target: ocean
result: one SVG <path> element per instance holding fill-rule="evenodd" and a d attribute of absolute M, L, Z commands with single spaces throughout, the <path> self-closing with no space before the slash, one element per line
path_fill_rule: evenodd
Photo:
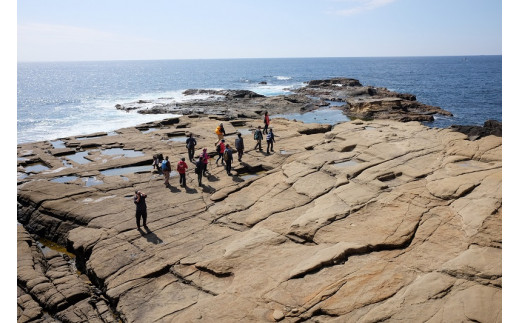
<path fill-rule="evenodd" d="M 448 127 L 454 124 L 479 125 L 490 119 L 502 121 L 502 56 L 450 56 L 445 57 L 331 58 L 236 59 L 125 61 L 84 62 L 19 62 L 17 68 L 17 142 L 22 143 L 54 139 L 103 131 L 108 132 L 146 122 L 167 118 L 173 115 L 145 115 L 117 110 L 114 105 L 144 100 L 155 100 L 160 99 L 180 101 L 187 100 L 181 93 L 187 89 L 246 89 L 265 95 L 290 94 L 289 90 L 303 86 L 306 81 L 339 77 L 356 78 L 364 85 L 384 87 L 394 91 L 415 94 L 419 102 L 440 107 L 453 113 L 453 117 L 436 117 L 435 121 L 425 124 L 431 127 Z M 317 111 L 324 115 L 323 122 L 335 122 L 326 117 L 327 111 Z M 300 120 L 311 122 L 317 119 L 304 116 Z"/>

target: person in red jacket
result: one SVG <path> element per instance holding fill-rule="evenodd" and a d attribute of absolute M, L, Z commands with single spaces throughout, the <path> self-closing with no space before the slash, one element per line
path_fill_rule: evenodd
<path fill-rule="evenodd" d="M 183 157 L 182 156 L 181 161 L 178 162 L 177 166 L 177 170 L 180 176 L 180 185 L 185 187 L 186 185 L 186 170 L 188 169 L 188 165 L 185 162 L 185 158 Z"/>
<path fill-rule="evenodd" d="M 267 134 L 268 132 L 268 128 L 270 123 L 270 119 L 267 111 L 266 110 L 264 117 L 264 121 L 263 119 L 264 125 L 263 134 Z"/>
<path fill-rule="evenodd" d="M 226 144 L 224 139 L 222 139 L 217 146 L 218 150 L 218 156 L 219 156 L 216 161 L 217 166 L 220 159 L 221 160 L 221 164 L 224 165 L 224 161 L 223 157 L 224 151 L 226 148 Z"/>

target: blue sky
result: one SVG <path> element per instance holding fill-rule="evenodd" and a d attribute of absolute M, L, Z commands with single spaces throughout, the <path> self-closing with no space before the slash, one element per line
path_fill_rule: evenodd
<path fill-rule="evenodd" d="M 123 0 L 97 1 L 47 0 L 25 0 L 17 2 L 17 61 L 54 61 L 160 59 L 283 57 L 336 57 L 391 56 L 468 55 L 502 55 L 502 2 L 494 0 L 267 0 L 260 1 L 242 0 L 141 1 Z"/>

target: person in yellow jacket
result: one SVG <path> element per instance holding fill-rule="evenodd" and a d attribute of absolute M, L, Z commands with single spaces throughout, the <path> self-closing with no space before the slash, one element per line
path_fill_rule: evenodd
<path fill-rule="evenodd" d="M 224 128 L 223 123 L 220 123 L 215 130 L 215 134 L 216 133 L 218 137 L 218 141 L 215 144 L 215 146 L 224 138 L 225 132 Z"/>

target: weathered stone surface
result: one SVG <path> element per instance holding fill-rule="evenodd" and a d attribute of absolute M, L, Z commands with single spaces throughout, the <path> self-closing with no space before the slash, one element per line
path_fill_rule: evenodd
<path fill-rule="evenodd" d="M 30 231 L 67 246 L 76 256 L 76 263 L 83 276 L 71 273 L 64 257 L 57 253 L 40 254 L 29 236 L 19 225 L 18 246 L 18 318 L 39 320 L 47 310 L 58 320 L 111 322 L 111 306 L 123 322 L 162 322 L 327 321 L 346 322 L 501 321 L 502 261 L 502 138 L 492 135 L 469 141 L 467 135 L 448 129 L 430 129 L 415 122 L 405 123 L 389 120 L 345 122 L 330 128 L 275 118 L 271 124 L 277 136 L 274 155 L 255 150 L 252 132 L 242 132 L 246 148 L 242 163 L 234 162 L 231 177 L 212 157 L 202 187 L 198 187 L 193 164 L 188 162 L 187 187 L 179 187 L 177 173 L 170 179 L 171 187 L 164 187 L 162 175 L 151 168 L 152 155 L 159 153 L 170 157 L 174 170 L 176 162 L 187 153 L 183 139 L 188 132 L 197 136 L 196 156 L 206 147 L 214 157 L 215 126 L 223 121 L 231 145 L 239 130 L 255 129 L 262 121 L 258 118 L 222 121 L 220 116 L 187 116 L 118 130 L 118 134 L 81 140 L 96 142 L 102 150 L 111 147 L 139 150 L 144 157 L 103 156 L 103 150 L 89 151 L 90 162 L 63 168 L 62 156 L 53 155 L 47 142 L 20 145 L 18 154 L 45 161 L 50 171 L 30 174 L 18 182 L 18 221 Z M 148 193 L 148 227 L 137 230 L 132 199 L 135 188 Z M 59 183 L 50 181 L 62 175 L 95 176 L 104 183 L 87 187 L 82 181 Z M 104 170 L 133 166 L 147 166 L 144 171 L 112 176 Z M 63 138 L 64 143 L 82 149 L 73 138 Z M 316 83 L 317 91 L 331 82 Z M 87 275 L 93 286 L 79 279 Z"/>
<path fill-rule="evenodd" d="M 18 297 L 18 322 L 31 322 L 35 321 L 48 322 L 86 322 L 118 322 L 104 299 L 97 297 L 91 287 L 75 272 L 68 256 L 46 247 L 44 254 L 32 238 L 20 224 L 17 228 L 18 232 L 17 253 L 18 258 L 17 265 Z M 49 314 L 53 316 L 56 320 L 52 319 Z"/>
<path fill-rule="evenodd" d="M 127 111 L 137 110 L 138 113 L 149 114 L 215 115 L 224 120 L 229 120 L 235 118 L 257 118 L 268 110 L 271 115 L 298 112 L 305 112 L 331 105 L 326 101 L 346 102 L 342 107 L 333 107 L 341 109 L 352 119 L 370 120 L 375 119 L 391 119 L 403 122 L 418 121 L 434 121 L 433 114 L 452 116 L 451 113 L 438 107 L 430 106 L 416 101 L 416 97 L 412 94 L 392 92 L 385 88 L 378 88 L 371 86 L 363 86 L 358 80 L 346 78 L 332 78 L 334 79 L 308 81 L 306 86 L 293 90 L 291 94 L 266 97 L 248 90 L 228 90 L 190 89 L 183 92 L 186 97 L 193 99 L 182 102 L 177 102 L 167 98 L 161 98 L 152 101 L 146 100 L 121 104 L 116 104 L 116 108 Z M 478 131 L 476 130 L 468 130 L 462 126 L 456 128 L 462 131 Z M 496 126 L 492 125 L 490 130 L 496 135 Z"/>

